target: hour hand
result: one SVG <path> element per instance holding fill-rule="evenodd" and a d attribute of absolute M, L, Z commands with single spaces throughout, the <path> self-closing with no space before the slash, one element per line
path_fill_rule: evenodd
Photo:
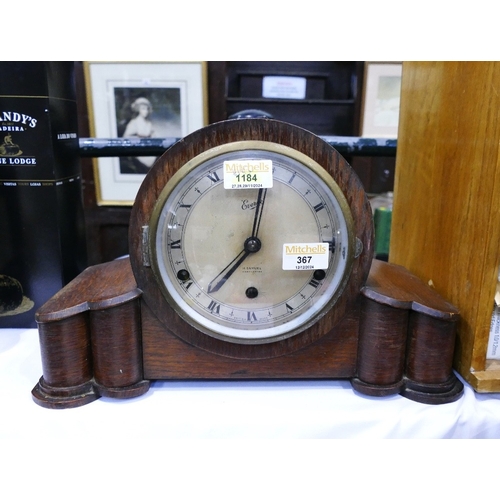
<path fill-rule="evenodd" d="M 246 258 L 250 254 L 244 249 L 218 274 L 209 284 L 207 289 L 208 293 L 210 293 L 218 291 L 241 264 Z"/>
<path fill-rule="evenodd" d="M 255 237 L 250 237 L 245 242 L 243 250 L 209 283 L 207 290 L 210 293 L 218 291 L 249 255 L 258 251 L 261 247 L 261 243 L 259 239 Z"/>

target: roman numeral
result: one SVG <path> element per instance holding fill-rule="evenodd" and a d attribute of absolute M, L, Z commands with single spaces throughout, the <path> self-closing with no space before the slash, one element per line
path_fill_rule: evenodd
<path fill-rule="evenodd" d="M 314 210 L 317 212 L 318 212 L 323 209 L 325 208 L 325 207 L 324 203 L 319 203 L 318 205 L 314 206 Z"/>
<path fill-rule="evenodd" d="M 173 241 L 170 243 L 170 247 L 173 249 L 180 249 L 181 247 L 181 240 L 175 240 L 177 241 Z"/>
<path fill-rule="evenodd" d="M 285 303 L 285 304 L 287 311 L 287 312 L 292 313 L 294 309 L 294 308 L 287 303 Z"/>
<path fill-rule="evenodd" d="M 323 240 L 323 243 L 328 243 L 329 247 L 329 251 L 332 253 L 336 252 L 335 251 L 335 249 L 336 243 L 334 238 L 333 240 L 327 241 L 328 240 Z"/>
<path fill-rule="evenodd" d="M 220 314 L 220 304 L 212 300 L 209 305 L 208 308 L 213 314 Z"/>
<path fill-rule="evenodd" d="M 255 312 L 249 311 L 247 313 L 247 321 L 257 321 L 257 316 L 256 318 Z"/>
<path fill-rule="evenodd" d="M 316 288 L 320 285 L 320 281 L 313 279 L 309 282 L 310 283 L 308 284 L 315 288 Z"/>
<path fill-rule="evenodd" d="M 220 179 L 216 172 L 212 172 L 207 175 L 207 177 L 213 182 L 211 183 L 215 183 L 220 182 Z"/>

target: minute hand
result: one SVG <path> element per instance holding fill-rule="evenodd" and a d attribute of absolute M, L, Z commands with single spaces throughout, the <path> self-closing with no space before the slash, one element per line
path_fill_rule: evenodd
<path fill-rule="evenodd" d="M 265 200 L 267 193 L 267 188 L 260 188 L 258 194 L 257 200 L 257 204 L 255 210 L 252 232 L 252 238 L 258 237 L 257 236 L 260 226 L 264 205 Z"/>

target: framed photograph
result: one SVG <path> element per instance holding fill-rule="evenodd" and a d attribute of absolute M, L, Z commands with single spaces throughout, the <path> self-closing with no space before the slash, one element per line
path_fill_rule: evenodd
<path fill-rule="evenodd" d="M 91 136 L 97 138 L 181 138 L 207 124 L 207 99 L 206 62 L 85 62 L 84 67 Z M 94 172 L 98 205 L 132 205 L 140 185 L 156 158 L 149 156 L 133 157 L 94 158 Z"/>
<path fill-rule="evenodd" d="M 365 65 L 365 72 L 362 105 L 362 113 L 361 136 L 375 138 L 397 138 L 399 117 L 402 68 L 402 63 L 398 62 L 391 63 L 379 62 L 367 62 Z"/>

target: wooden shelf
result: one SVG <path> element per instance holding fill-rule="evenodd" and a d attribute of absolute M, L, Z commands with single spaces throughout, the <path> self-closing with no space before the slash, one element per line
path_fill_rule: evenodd
<path fill-rule="evenodd" d="M 266 103 L 281 104 L 313 105 L 337 106 L 340 105 L 351 106 L 355 104 L 355 99 L 341 100 L 331 100 L 309 99 L 298 100 L 296 99 L 285 99 L 263 98 L 234 97 L 229 97 L 225 100 L 229 103 L 259 103 L 266 104 Z"/>
<path fill-rule="evenodd" d="M 274 118 L 300 126 L 320 135 L 336 135 L 359 136 L 359 122 L 364 71 L 364 62 L 346 61 L 313 61 L 305 62 L 283 61 L 232 61 L 221 64 L 216 62 L 209 73 L 219 85 L 211 87 L 210 96 L 211 100 L 219 101 L 219 105 L 214 105 L 223 116 L 219 119 L 225 119 L 231 115 L 247 109 L 257 109 L 270 113 Z M 265 76 L 292 76 L 307 79 L 305 99 L 262 98 L 262 83 Z M 217 72 L 223 72 L 224 77 L 216 76 Z"/>

